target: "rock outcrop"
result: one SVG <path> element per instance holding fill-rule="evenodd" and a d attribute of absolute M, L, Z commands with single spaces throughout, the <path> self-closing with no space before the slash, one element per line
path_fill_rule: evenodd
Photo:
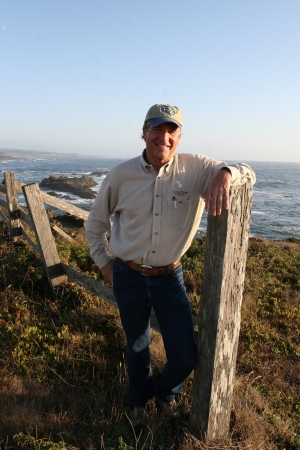
<path fill-rule="evenodd" d="M 76 195 L 86 199 L 91 199 L 96 197 L 96 193 L 90 188 L 97 186 L 97 184 L 92 177 L 86 176 L 86 175 L 79 178 L 70 178 L 64 175 L 57 177 L 51 176 L 42 180 L 40 187 L 50 188 L 56 191 L 64 192 L 68 192 Z"/>

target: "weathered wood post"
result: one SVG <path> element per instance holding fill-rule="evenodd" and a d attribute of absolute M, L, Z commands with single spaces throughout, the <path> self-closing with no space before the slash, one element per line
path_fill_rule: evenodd
<path fill-rule="evenodd" d="M 47 276 L 52 292 L 54 293 L 55 288 L 65 280 L 60 260 L 50 226 L 41 193 L 38 184 L 23 185 L 22 188 L 33 224 L 34 229 L 39 246 L 41 250 L 41 254 Z"/>
<path fill-rule="evenodd" d="M 8 214 L 10 226 L 9 225 L 10 231 L 10 236 L 13 242 L 18 241 L 19 237 L 22 236 L 22 229 L 20 219 L 19 206 L 18 201 L 18 197 L 16 189 L 15 182 L 14 172 L 5 172 L 4 174 L 5 186 L 6 190 L 7 204 Z"/>
<path fill-rule="evenodd" d="M 190 430 L 196 437 L 211 440 L 223 439 L 228 436 L 234 381 L 240 325 L 240 317 L 245 271 L 250 223 L 252 192 L 252 187 L 249 182 L 242 186 L 231 187 L 230 196 L 230 206 L 228 211 L 223 211 L 221 216 L 215 217 L 208 215 L 208 221 L 203 280 L 203 293 L 200 307 L 198 337 L 198 364 L 194 374 L 194 378 L 190 422 Z"/>

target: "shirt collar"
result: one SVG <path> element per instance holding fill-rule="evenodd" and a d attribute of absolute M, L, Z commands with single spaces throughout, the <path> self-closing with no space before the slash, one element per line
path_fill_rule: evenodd
<path fill-rule="evenodd" d="M 144 149 L 140 158 L 140 161 L 142 166 L 146 172 L 148 172 L 152 169 L 153 171 L 153 166 L 146 162 L 144 155 L 145 155 L 146 149 Z M 178 155 L 174 155 L 169 162 L 168 162 L 159 170 L 164 170 L 162 171 L 168 174 L 171 168 L 174 163 L 174 158 Z"/>

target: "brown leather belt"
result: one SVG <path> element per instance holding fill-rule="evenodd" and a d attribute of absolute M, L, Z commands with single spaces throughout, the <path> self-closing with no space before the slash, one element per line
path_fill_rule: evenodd
<path fill-rule="evenodd" d="M 127 262 L 117 257 L 116 256 L 116 261 L 120 262 L 120 263 L 129 268 L 139 272 L 141 274 L 147 276 L 158 276 L 165 275 L 169 273 L 180 265 L 180 259 L 179 259 L 175 262 L 172 264 L 166 266 L 160 267 L 155 267 L 147 265 L 142 265 L 129 261 Z"/>

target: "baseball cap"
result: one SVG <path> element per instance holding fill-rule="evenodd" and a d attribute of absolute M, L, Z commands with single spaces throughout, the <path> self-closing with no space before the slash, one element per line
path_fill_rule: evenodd
<path fill-rule="evenodd" d="M 181 128 L 183 123 L 183 120 L 181 110 L 176 106 L 171 105 L 167 104 L 156 104 L 151 107 L 147 113 L 145 120 L 149 122 L 151 127 L 157 126 L 165 122 L 170 122 L 174 123 Z"/>

